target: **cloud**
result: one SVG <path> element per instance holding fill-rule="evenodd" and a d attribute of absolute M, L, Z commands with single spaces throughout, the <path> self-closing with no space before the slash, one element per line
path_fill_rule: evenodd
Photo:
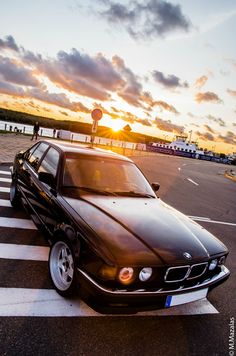
<path fill-rule="evenodd" d="M 236 91 L 235 90 L 227 89 L 227 91 L 231 96 L 236 98 Z"/>
<path fill-rule="evenodd" d="M 232 132 L 230 131 L 229 130 L 225 136 L 223 135 L 219 135 L 218 138 L 219 140 L 224 142 L 225 143 L 229 144 L 236 145 L 236 135 Z"/>
<path fill-rule="evenodd" d="M 198 103 L 207 102 L 219 103 L 223 103 L 223 102 L 218 96 L 218 95 L 212 92 L 207 92 L 203 93 L 199 92 L 198 94 L 197 92 L 195 99 Z"/>
<path fill-rule="evenodd" d="M 163 85 L 165 88 L 174 89 L 178 87 L 181 88 L 188 88 L 189 86 L 187 82 L 186 81 L 182 83 L 181 82 L 180 78 L 172 74 L 165 76 L 162 72 L 155 70 L 152 73 L 152 75 L 155 81 Z"/>
<path fill-rule="evenodd" d="M 168 34 L 178 31 L 188 32 L 192 27 L 190 20 L 183 14 L 180 5 L 175 5 L 167 1 L 159 0 L 149 0 L 145 2 L 131 1 L 126 5 L 112 1 L 105 1 L 106 9 L 100 12 L 101 17 L 107 19 L 112 25 L 116 24 L 123 25 L 133 39 L 143 39 L 147 40 L 147 38 L 164 37 Z"/>
<path fill-rule="evenodd" d="M 159 108 L 164 109 L 175 114 L 179 114 L 179 113 L 174 106 L 170 105 L 167 103 L 163 101 L 157 101 L 156 100 L 155 105 L 161 107 Z"/>
<path fill-rule="evenodd" d="M 0 81 L 0 92 L 4 94 L 10 95 L 18 97 L 24 97 L 25 93 L 23 89 L 14 85 L 13 85 L 9 83 L 3 82 Z"/>
<path fill-rule="evenodd" d="M 8 49 L 18 52 L 19 50 L 19 48 L 15 42 L 14 38 L 11 36 L 7 36 L 5 40 L 4 40 L 0 38 L 0 49 Z"/>
<path fill-rule="evenodd" d="M 213 134 L 216 132 L 209 126 L 205 124 L 204 126 L 207 131 Z"/>
<path fill-rule="evenodd" d="M 207 132 L 204 133 L 197 131 L 196 134 L 197 135 L 199 139 L 206 141 L 214 141 L 215 139 L 215 138 L 211 133 Z"/>
<path fill-rule="evenodd" d="M 207 115 L 206 118 L 209 120 L 214 122 L 218 124 L 222 127 L 225 127 L 226 125 L 225 121 L 221 118 L 217 118 L 211 115 Z"/>
<path fill-rule="evenodd" d="M 200 89 L 205 85 L 208 79 L 208 77 L 204 75 L 202 76 L 197 79 L 196 80 L 195 84 L 194 85 L 195 88 Z"/>
<path fill-rule="evenodd" d="M 29 86 L 30 86 L 34 87 L 39 85 L 39 81 L 34 77 L 31 70 L 24 68 L 10 59 L 9 58 L 0 56 L 0 77 L 2 77 L 5 81 L 20 85 Z"/>
<path fill-rule="evenodd" d="M 174 124 L 169 120 L 164 120 L 160 118 L 156 117 L 154 121 L 155 124 L 157 128 L 163 131 L 172 132 L 178 134 L 183 134 L 185 129 L 184 126 L 182 126 Z"/>
<path fill-rule="evenodd" d="M 72 111 L 79 112 L 90 113 L 90 110 L 81 103 L 79 102 L 71 102 L 64 93 L 50 93 L 46 90 L 41 90 L 37 88 L 28 91 L 27 94 L 28 97 L 31 97 L 49 104 L 56 105 L 63 108 L 66 108 Z"/>

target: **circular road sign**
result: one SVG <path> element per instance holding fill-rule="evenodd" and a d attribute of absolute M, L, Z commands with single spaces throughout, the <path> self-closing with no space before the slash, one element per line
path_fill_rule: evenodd
<path fill-rule="evenodd" d="M 102 118 L 103 114 L 102 110 L 97 108 L 95 109 L 91 112 L 92 119 L 96 121 L 100 120 Z"/>

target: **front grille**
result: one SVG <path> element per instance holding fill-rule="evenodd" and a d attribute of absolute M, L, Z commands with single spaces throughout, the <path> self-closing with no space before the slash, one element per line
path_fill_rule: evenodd
<path fill-rule="evenodd" d="M 189 273 L 190 266 L 180 266 L 178 267 L 172 267 L 168 268 L 168 269 L 165 276 L 165 282 L 170 283 L 175 282 L 182 281 L 187 278 L 187 277 Z"/>
<path fill-rule="evenodd" d="M 189 280 L 200 277 L 201 276 L 205 273 L 207 269 L 208 263 L 198 263 L 200 264 L 195 264 L 191 266 L 190 265 L 173 267 L 168 268 L 165 275 L 165 279 L 164 277 L 166 283 L 180 282 L 185 280 Z"/>
<path fill-rule="evenodd" d="M 207 268 L 208 264 L 206 263 L 202 263 L 200 264 L 196 264 L 191 266 L 191 270 L 189 276 L 188 274 L 188 279 L 193 279 L 199 277 L 204 274 Z"/>

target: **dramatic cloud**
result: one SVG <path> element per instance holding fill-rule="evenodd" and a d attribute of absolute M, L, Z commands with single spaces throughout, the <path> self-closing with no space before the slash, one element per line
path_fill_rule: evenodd
<path fill-rule="evenodd" d="M 9 83 L 1 82 L 0 80 L 0 93 L 14 96 L 19 97 L 24 97 L 25 93 L 23 89 L 14 85 L 13 85 Z"/>
<path fill-rule="evenodd" d="M 215 116 L 209 115 L 205 117 L 207 118 L 207 119 L 214 122 L 218 124 L 222 127 L 225 127 L 226 125 L 225 121 L 223 119 L 214 117 Z"/>
<path fill-rule="evenodd" d="M 155 123 L 157 128 L 163 131 L 171 132 L 174 133 L 179 134 L 183 134 L 185 129 L 184 130 L 184 126 L 182 126 L 174 124 L 169 120 L 164 120 L 160 118 L 156 117 L 154 123 Z"/>
<path fill-rule="evenodd" d="M 202 93 L 200 92 L 196 94 L 195 100 L 199 103 L 206 102 L 220 103 L 224 102 L 218 97 L 218 95 L 212 92 L 208 92 Z"/>
<path fill-rule="evenodd" d="M 12 60 L 6 57 L 4 57 L 0 56 L 0 77 L 1 77 L 7 82 L 13 83 L 15 84 L 34 87 L 39 85 L 39 81 L 34 77 L 31 70 L 24 68 L 21 66 L 17 64 Z"/>
<path fill-rule="evenodd" d="M 188 88 L 189 86 L 187 82 L 186 81 L 182 83 L 181 82 L 180 78 L 172 74 L 166 76 L 161 72 L 156 70 L 152 72 L 152 75 L 155 81 L 161 84 L 165 87 L 170 89 L 181 88 Z"/>
<path fill-rule="evenodd" d="M 219 135 L 218 138 L 219 140 L 224 142 L 225 143 L 229 144 L 236 145 L 236 135 L 232 132 L 230 131 L 229 130 L 225 136 L 223 135 Z"/>
<path fill-rule="evenodd" d="M 207 131 L 213 134 L 216 132 L 209 126 L 205 124 L 204 126 Z"/>
<path fill-rule="evenodd" d="M 145 2 L 131 1 L 126 5 L 117 2 L 109 1 L 104 1 L 106 8 L 100 13 L 103 19 L 104 17 L 113 25 L 115 23 L 125 27 L 129 34 L 135 39 L 143 39 L 147 40 L 147 38 L 163 37 L 170 33 L 181 31 L 188 32 L 192 26 L 189 20 L 183 14 L 180 5 L 173 4 L 167 1 L 159 0 L 149 0 Z"/>
<path fill-rule="evenodd" d="M 204 75 L 200 77 L 196 80 L 196 81 L 194 85 L 195 88 L 200 89 L 205 85 L 208 79 L 208 77 Z"/>
<path fill-rule="evenodd" d="M 196 134 L 197 135 L 199 139 L 206 141 L 214 141 L 215 139 L 215 138 L 211 133 L 207 132 L 204 133 L 197 131 Z"/>
<path fill-rule="evenodd" d="M 9 49 L 17 52 L 18 50 L 19 52 L 19 47 L 17 46 L 13 37 L 11 36 L 7 36 L 5 40 L 2 40 L 0 37 L 0 49 Z"/>
<path fill-rule="evenodd" d="M 235 90 L 227 89 L 227 91 L 232 97 L 236 97 L 236 91 Z"/>
<path fill-rule="evenodd" d="M 164 109 L 175 114 L 179 114 L 179 112 L 171 105 L 170 105 L 163 101 L 157 101 L 156 100 L 155 105 L 161 107 L 159 108 Z"/>

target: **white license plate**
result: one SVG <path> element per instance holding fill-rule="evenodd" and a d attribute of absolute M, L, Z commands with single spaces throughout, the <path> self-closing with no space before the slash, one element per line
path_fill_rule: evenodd
<path fill-rule="evenodd" d="M 206 288 L 204 289 L 192 292 L 176 295 L 168 295 L 166 299 L 166 302 L 165 307 L 167 308 L 173 306 L 179 305 L 195 301 L 202 299 L 206 297 L 208 292 L 208 288 Z"/>

